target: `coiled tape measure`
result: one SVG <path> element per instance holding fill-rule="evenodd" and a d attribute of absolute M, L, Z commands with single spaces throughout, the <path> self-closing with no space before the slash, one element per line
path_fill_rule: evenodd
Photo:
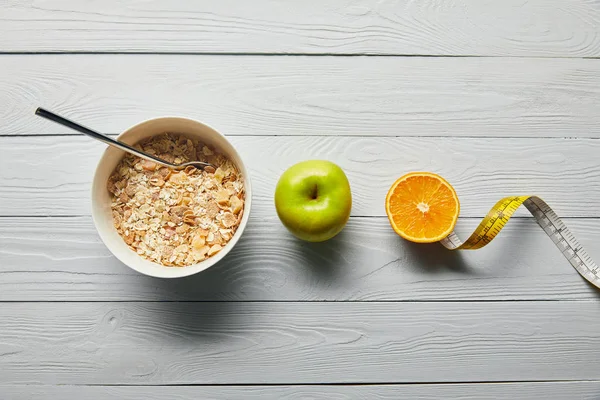
<path fill-rule="evenodd" d="M 491 242 L 498 234 L 518 208 L 523 205 L 530 211 L 536 221 L 559 249 L 572 266 L 588 281 L 600 289 L 600 271 L 597 264 L 595 263 L 563 222 L 544 200 L 536 196 L 514 196 L 501 199 L 489 212 L 468 239 L 463 243 L 454 231 L 447 237 L 439 242 L 449 250 L 473 250 L 482 248 Z"/>

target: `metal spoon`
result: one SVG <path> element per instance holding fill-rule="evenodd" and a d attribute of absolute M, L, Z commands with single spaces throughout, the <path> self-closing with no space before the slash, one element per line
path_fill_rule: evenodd
<path fill-rule="evenodd" d="M 42 108 L 37 108 L 35 114 L 52 121 L 80 132 L 90 137 L 135 155 L 143 159 L 154 162 L 161 165 L 178 170 L 184 169 L 188 166 L 193 166 L 199 169 L 202 169 L 206 167 L 211 167 L 216 169 L 216 167 L 210 163 L 198 161 L 194 161 L 178 164 L 171 163 L 136 149 L 129 145 L 92 130 L 60 116 Z"/>

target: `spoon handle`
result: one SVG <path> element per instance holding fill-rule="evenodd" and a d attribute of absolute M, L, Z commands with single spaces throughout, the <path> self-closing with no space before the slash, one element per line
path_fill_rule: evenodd
<path fill-rule="evenodd" d="M 92 138 L 100 141 L 106 144 L 113 146 L 147 160 L 169 167 L 173 167 L 173 165 L 152 155 L 140 151 L 129 145 L 92 130 L 65 118 L 51 112 L 42 108 L 37 108 L 35 114 L 42 117 L 82 133 Z"/>

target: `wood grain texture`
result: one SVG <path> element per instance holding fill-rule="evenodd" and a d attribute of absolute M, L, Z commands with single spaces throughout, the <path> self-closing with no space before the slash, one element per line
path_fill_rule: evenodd
<path fill-rule="evenodd" d="M 149 278 L 131 270 L 114 258 L 98 238 L 90 218 L 0 218 L 0 301 L 152 301 L 171 300 L 232 301 L 374 301 L 551 300 L 600 299 L 600 292 L 581 278 L 532 219 L 512 220 L 493 244 L 479 251 L 450 252 L 439 245 L 415 245 L 400 239 L 390 228 L 386 218 L 352 218 L 343 232 L 332 240 L 319 244 L 302 243 L 292 237 L 276 218 L 252 218 L 242 239 L 223 261 L 205 272 L 185 279 L 165 280 Z M 596 244 L 600 231 L 600 220 L 566 220 L 569 226 L 594 259 L 600 260 L 600 250 Z M 458 232 L 467 235 L 476 225 L 478 220 L 462 220 Z"/>
<path fill-rule="evenodd" d="M 324 2 L 317 0 L 289 3 L 261 0 L 250 3 L 238 0 L 211 2 L 207 0 L 190 2 L 182 0 L 170 1 L 162 0 L 123 2 L 116 0 L 94 2 L 90 4 L 69 0 L 35 1 L 12 0 L 4 2 L 0 15 L 0 50 L 13 52 L 68 51 L 235 53 L 284 53 L 336 54 L 345 53 L 378 54 L 551 56 L 561 57 L 600 56 L 600 9 L 594 0 L 541 0 L 525 1 L 435 0 L 426 2 L 366 0 L 361 1 L 337 0 Z"/>
<path fill-rule="evenodd" d="M 383 383 L 475 381 L 598 380 L 600 371 L 597 367 L 600 354 L 600 302 L 577 301 L 573 302 L 423 303 L 213 303 L 36 303 L 4 303 L 0 309 L 0 382 L 16 384 L 186 384 Z"/>
<path fill-rule="evenodd" d="M 600 150 L 600 140 L 582 139 L 536 139 L 406 138 L 308 137 L 231 137 L 231 141 L 240 153 L 251 175 L 254 196 L 253 211 L 261 217 L 276 216 L 273 200 L 274 189 L 281 173 L 294 163 L 308 159 L 328 159 L 340 165 L 348 174 L 353 194 L 353 216 L 385 216 L 384 199 L 389 188 L 396 179 L 408 171 L 434 171 L 445 177 L 456 189 L 460 199 L 462 217 L 483 217 L 501 197 L 518 194 L 536 194 L 543 197 L 561 217 L 600 217 L 600 166 L 596 160 Z M 88 215 L 90 207 L 90 184 L 104 145 L 82 136 L 76 137 L 0 137 L 0 172 L 0 215 L 18 216 L 33 215 Z M 517 215 L 530 216 L 523 208 Z"/>
<path fill-rule="evenodd" d="M 183 115 L 202 120 L 227 135 L 286 135 L 419 136 L 526 137 L 600 137 L 600 59 L 541 59 L 402 57 L 295 57 L 155 55 L 1 55 L 0 94 L 0 135 L 72 134 L 72 131 L 34 116 L 36 106 L 43 106 L 105 133 L 118 133 L 145 119 L 166 115 Z"/>
<path fill-rule="evenodd" d="M 100 400 L 138 400 L 142 398 L 149 400 L 161 400 L 165 399 L 178 400 L 233 400 L 237 399 L 252 400 L 352 400 L 358 399 L 385 400 L 409 399 L 416 400 L 512 400 L 517 399 L 540 400 L 597 400 L 600 396 L 600 381 L 578 381 L 574 382 L 509 383 L 493 384 L 431 384 L 409 385 L 354 385 L 332 386 L 323 385 L 315 386 L 241 386 L 231 387 L 201 386 L 196 387 L 184 386 L 44 386 L 37 385 L 19 386 L 0 386 L 0 395 L 11 400 L 77 399 Z"/>
<path fill-rule="evenodd" d="M 117 399 L 356 399 L 597 399 L 600 395 L 600 293 L 577 274 L 531 218 L 516 218 L 489 248 L 475 252 L 448 252 L 439 245 L 421 246 L 402 241 L 390 230 L 381 201 L 393 180 L 409 170 L 432 170 L 445 176 L 458 190 L 464 212 L 457 231 L 465 237 L 496 200 L 505 195 L 535 193 L 547 199 L 597 261 L 600 255 L 596 242 L 600 232 L 600 165 L 600 5 L 597 0 L 431 0 L 336 0 L 321 2 L 147 0 L 139 1 L 9 0 L 0 4 L 0 287 L 0 399 L 62 398 Z M 32 115 L 36 106 L 44 106 L 106 133 L 118 133 L 141 120 L 162 115 L 184 115 L 204 121 L 231 137 L 251 170 L 256 204 L 245 236 L 222 263 L 192 278 L 162 281 L 133 272 L 113 258 L 95 233 L 89 214 L 89 183 L 103 147 Z M 341 165 L 350 177 L 354 198 L 353 216 L 343 233 L 325 244 L 300 243 L 284 230 L 276 216 L 271 197 L 278 177 L 291 163 L 310 158 L 327 158 Z M 41 52 L 174 53 L 166 54 L 3 54 Z M 477 57 L 353 57 L 349 55 L 428 55 Z"/>

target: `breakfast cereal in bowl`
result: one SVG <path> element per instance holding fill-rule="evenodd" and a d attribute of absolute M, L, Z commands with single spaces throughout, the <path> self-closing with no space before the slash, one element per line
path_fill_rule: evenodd
<path fill-rule="evenodd" d="M 179 164 L 190 161 L 203 161 L 211 163 L 216 169 L 209 166 L 202 170 L 191 166 L 179 171 L 127 154 L 109 178 L 108 189 L 112 196 L 111 206 L 114 225 L 120 235 L 129 247 L 142 257 L 165 266 L 188 266 L 199 262 L 218 253 L 233 236 L 241 221 L 245 198 L 243 178 L 233 163 L 222 154 L 203 143 L 178 134 L 166 133 L 145 140 L 137 144 L 141 150 L 165 160 Z"/>
<path fill-rule="evenodd" d="M 167 117 L 147 121 L 137 125 L 122 134 L 119 139 L 143 151 L 168 162 L 177 164 L 200 160 L 211 165 L 201 168 L 191 166 L 178 170 L 166 167 L 111 147 L 107 148 L 97 168 L 92 189 L 92 215 L 100 237 L 117 258 L 136 271 L 155 277 L 171 278 L 192 275 L 213 265 L 225 256 L 239 239 L 247 223 L 250 208 L 251 192 L 246 169 L 237 152 L 225 137 L 203 123 L 183 118 Z"/>

